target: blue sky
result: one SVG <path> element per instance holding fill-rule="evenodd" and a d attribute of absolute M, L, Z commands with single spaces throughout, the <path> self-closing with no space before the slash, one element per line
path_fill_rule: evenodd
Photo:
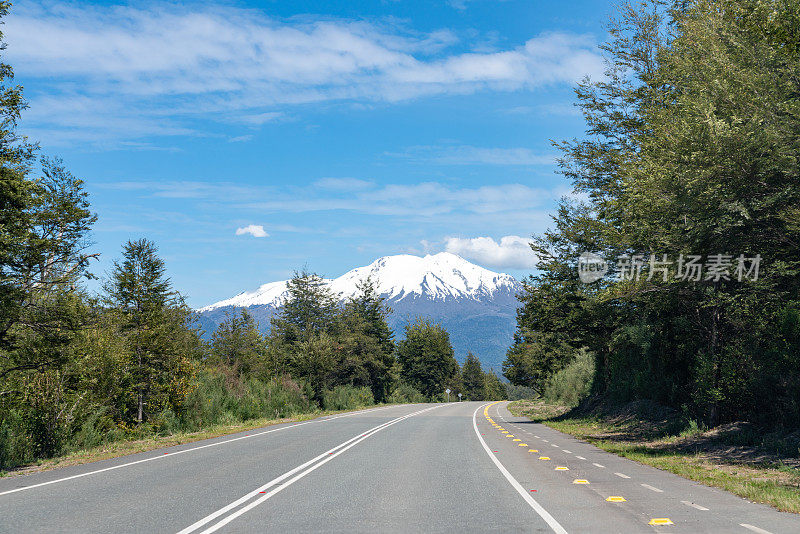
<path fill-rule="evenodd" d="M 65 2 L 18 2 L 5 22 L 6 60 L 12 64 L 30 105 L 22 120 L 22 132 L 41 144 L 43 153 L 61 156 L 72 173 L 85 180 L 99 219 L 92 238 L 102 259 L 93 269 L 102 275 L 128 238 L 148 237 L 158 244 L 175 286 L 197 307 L 290 275 L 304 266 L 330 277 L 388 254 L 455 252 L 483 266 L 520 277 L 531 271 L 533 259 L 524 243 L 530 235 L 545 230 L 557 198 L 570 192 L 567 182 L 555 172 L 552 140 L 583 135 L 582 119 L 572 106 L 574 82 L 585 75 L 600 76 L 603 66 L 597 50 L 612 3 L 595 1 L 571 2 L 451 0 L 359 2 Z"/>

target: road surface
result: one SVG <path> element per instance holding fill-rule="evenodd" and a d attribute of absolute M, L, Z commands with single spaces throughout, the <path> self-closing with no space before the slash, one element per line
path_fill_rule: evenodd
<path fill-rule="evenodd" d="M 144 532 L 148 533 L 271 532 L 484 532 L 631 533 L 641 532 L 726 533 L 800 533 L 800 516 L 784 513 L 609 454 L 579 440 L 527 420 L 511 416 L 504 403 L 455 403 L 391 406 L 271 427 L 95 463 L 0 480 L 0 532 Z"/>

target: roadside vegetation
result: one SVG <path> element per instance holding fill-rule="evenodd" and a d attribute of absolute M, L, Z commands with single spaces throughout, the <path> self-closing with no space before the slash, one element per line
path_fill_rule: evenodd
<path fill-rule="evenodd" d="M 514 415 L 523 416 L 589 442 L 604 450 L 644 464 L 652 466 L 704 484 L 726 490 L 752 501 L 770 505 L 782 511 L 800 513 L 800 460 L 797 455 L 800 444 L 800 432 L 789 433 L 778 431 L 765 434 L 750 423 L 731 423 L 709 429 L 671 409 L 644 400 L 620 405 L 594 405 L 587 403 L 576 409 L 540 398 L 535 400 L 522 400 L 511 403 L 508 408 Z"/>
<path fill-rule="evenodd" d="M 621 455 L 794 512 L 800 511 L 800 216 L 800 40 L 800 13 L 795 2 L 751 0 L 705 0 L 670 2 L 646 1 L 622 5 L 609 23 L 609 41 L 602 46 L 607 62 L 605 79 L 585 80 L 576 87 L 577 105 L 586 121 L 586 137 L 555 143 L 562 153 L 561 172 L 573 182 L 577 195 L 562 200 L 549 231 L 535 238 L 533 248 L 540 260 L 538 273 L 526 279 L 516 334 L 502 369 L 511 383 L 535 389 L 537 401 L 515 404 L 511 408 Z M 586 251 L 605 261 L 609 274 L 595 281 L 579 277 L 578 257 Z M 737 257 L 760 258 L 758 275 L 743 273 Z M 696 255 L 703 270 L 687 277 L 687 262 Z"/>
<path fill-rule="evenodd" d="M 48 466 L 104 458 L 279 422 L 387 403 L 442 401 L 449 387 L 452 400 L 504 399 L 505 385 L 493 374 L 483 372 L 477 359 L 469 354 L 463 370 L 457 362 L 446 330 L 422 317 L 406 327 L 404 339 L 397 343 L 385 320 L 389 311 L 370 280 L 363 282 L 356 296 L 340 304 L 318 274 L 298 272 L 288 284 L 291 297 L 269 325 L 258 325 L 244 309 L 230 314 L 206 342 L 184 297 L 173 287 L 155 243 L 143 237 L 122 244 L 121 256 L 104 278 L 99 294 L 89 294 L 85 282 L 92 277 L 91 230 L 97 219 L 82 181 L 71 174 L 59 159 L 43 156 L 41 148 L 16 132 L 26 104 L 9 65 L 0 62 L 0 337 L 0 473 L 30 465 Z M 7 15 L 11 3 L 0 1 L 0 18 Z"/>

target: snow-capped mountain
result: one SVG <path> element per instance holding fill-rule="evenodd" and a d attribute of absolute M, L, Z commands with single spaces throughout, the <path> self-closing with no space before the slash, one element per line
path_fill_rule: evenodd
<path fill-rule="evenodd" d="M 402 339 L 402 328 L 418 316 L 428 316 L 440 323 L 449 331 L 458 359 L 462 361 L 468 351 L 472 351 L 489 367 L 498 369 L 511 340 L 515 325 L 515 313 L 518 303 L 515 297 L 521 286 L 513 277 L 477 266 L 454 254 L 444 252 L 428 256 L 400 255 L 383 257 L 366 266 L 354 269 L 335 279 L 326 280 L 333 292 L 343 301 L 355 294 L 358 283 L 371 276 L 379 291 L 393 311 L 389 321 L 397 336 Z M 265 330 L 269 328 L 269 319 L 288 299 L 287 281 L 266 283 L 253 292 L 243 292 L 233 297 L 199 309 L 203 327 L 209 335 L 233 308 L 247 308 Z"/>
<path fill-rule="evenodd" d="M 380 294 L 386 299 L 394 302 L 410 297 L 415 298 L 424 297 L 432 300 L 461 299 L 479 300 L 492 297 L 499 291 L 515 291 L 518 287 L 518 282 L 508 274 L 496 273 L 471 263 L 451 253 L 443 252 L 438 254 L 421 257 L 406 254 L 379 258 L 368 266 L 356 268 L 335 279 L 326 281 L 331 289 L 342 301 L 356 294 L 357 284 L 369 277 L 376 283 Z M 227 306 L 246 307 L 261 305 L 280 307 L 288 299 L 287 281 L 266 283 L 253 292 L 243 292 L 233 297 L 202 308 L 197 311 L 204 312 Z"/>

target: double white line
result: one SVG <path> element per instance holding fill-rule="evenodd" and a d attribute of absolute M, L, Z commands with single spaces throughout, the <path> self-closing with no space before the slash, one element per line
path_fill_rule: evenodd
<path fill-rule="evenodd" d="M 224 518 L 203 530 L 201 534 L 212 533 L 265 501 L 342 453 L 376 433 L 403 420 L 443 406 L 439 405 L 420 410 L 397 418 L 372 428 L 346 441 L 285 473 L 248 493 L 235 501 L 201 519 L 178 533 L 183 534 L 193 533 L 227 513 L 235 510 Z M 249 505 L 242 506 L 249 501 Z M 258 496 L 255 500 L 251 499 Z"/>

